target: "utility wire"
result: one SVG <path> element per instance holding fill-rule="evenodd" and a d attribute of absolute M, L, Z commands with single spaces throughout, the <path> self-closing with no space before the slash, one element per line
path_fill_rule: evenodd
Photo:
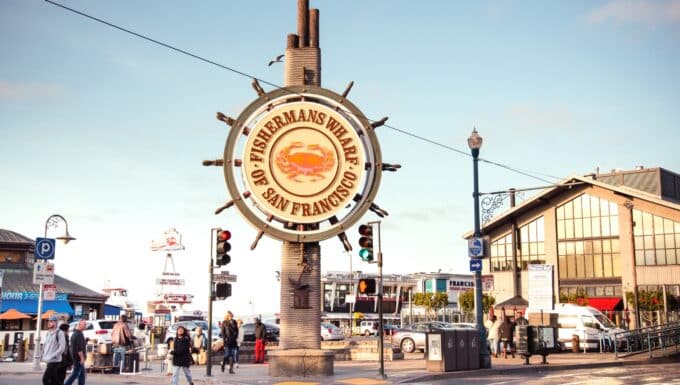
<path fill-rule="evenodd" d="M 98 18 L 56 2 L 51 0 L 44 0 L 45 2 L 108 26 L 177 52 L 218 67 L 248 78 L 255 79 L 259 82 L 273 87 L 279 89 L 287 90 L 286 88 L 228 66 L 219 63 L 160 41 Z M 559 180 L 563 178 L 558 177 L 531 171 L 525 171 L 518 169 L 482 158 L 478 158 L 480 161 L 497 166 L 522 175 L 548 183 L 552 182 L 535 175 L 541 175 Z M 472 156 L 467 151 L 463 151 L 455 148 L 415 134 L 405 130 L 386 124 L 384 126 L 400 133 L 417 139 L 455 152 L 467 156 Z M 374 122 L 374 120 L 368 119 L 369 121 Z M 295 92 L 288 90 L 292 93 Z"/>

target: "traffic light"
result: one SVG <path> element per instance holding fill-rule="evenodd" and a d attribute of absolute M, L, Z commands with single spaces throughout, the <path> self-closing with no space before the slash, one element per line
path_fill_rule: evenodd
<path fill-rule="evenodd" d="M 215 289 L 215 297 L 218 298 L 226 298 L 231 296 L 231 284 L 229 283 L 217 283 Z"/>
<path fill-rule="evenodd" d="M 231 248 L 229 241 L 231 237 L 230 231 L 226 230 L 220 230 L 217 232 L 216 243 L 216 263 L 219 267 L 230 263 L 231 259 L 228 253 Z"/>
<path fill-rule="evenodd" d="M 370 263 L 374 260 L 373 245 L 373 227 L 369 224 L 363 224 L 359 226 L 359 233 L 361 236 L 359 240 L 359 247 L 360 245 L 359 255 L 362 260 Z"/>
<path fill-rule="evenodd" d="M 376 294 L 376 279 L 372 278 L 366 278 L 364 279 L 360 279 L 358 283 L 358 292 L 359 294 L 370 295 Z"/>

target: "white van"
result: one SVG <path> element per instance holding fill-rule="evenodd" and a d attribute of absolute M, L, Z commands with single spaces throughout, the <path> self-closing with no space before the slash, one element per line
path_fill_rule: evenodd
<path fill-rule="evenodd" d="M 580 306 L 573 304 L 556 304 L 555 311 L 558 315 L 558 339 L 567 349 L 571 349 L 573 336 L 575 335 L 579 337 L 579 349 L 599 349 L 601 341 L 605 343 L 613 341 L 615 333 L 623 332 L 624 330 L 616 327 L 616 325 L 597 309 L 587 306 Z"/>

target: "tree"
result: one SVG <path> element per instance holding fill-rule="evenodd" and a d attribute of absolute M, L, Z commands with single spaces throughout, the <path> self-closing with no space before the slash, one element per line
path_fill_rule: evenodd
<path fill-rule="evenodd" d="M 416 305 L 425 307 L 427 316 L 429 320 L 434 320 L 438 311 L 448 305 L 448 297 L 447 293 L 439 292 L 437 293 L 415 293 L 413 297 L 414 304 Z"/>
<path fill-rule="evenodd" d="M 469 313 L 474 311 L 474 298 L 475 296 L 474 289 L 470 289 L 459 295 L 459 306 L 462 312 Z M 483 313 L 487 313 L 491 307 L 495 304 L 495 298 L 487 294 L 483 294 L 482 299 L 482 309 Z"/>

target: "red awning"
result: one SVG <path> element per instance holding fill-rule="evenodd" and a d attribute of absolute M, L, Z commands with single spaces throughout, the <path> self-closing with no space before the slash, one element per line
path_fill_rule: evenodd
<path fill-rule="evenodd" d="M 623 302 L 622 298 L 616 297 L 592 297 L 588 299 L 587 305 L 595 308 L 601 311 L 623 310 L 622 302 Z"/>

